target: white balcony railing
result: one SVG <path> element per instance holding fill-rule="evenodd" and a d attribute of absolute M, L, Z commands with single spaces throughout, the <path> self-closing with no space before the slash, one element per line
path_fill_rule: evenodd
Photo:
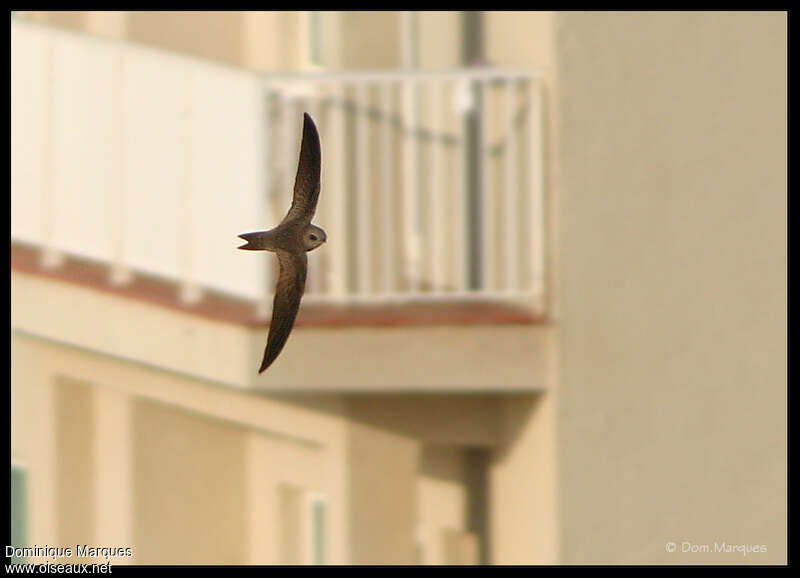
<path fill-rule="evenodd" d="M 121 283 L 138 271 L 178 280 L 190 302 L 209 289 L 259 301 L 267 313 L 274 285 L 274 258 L 236 250 L 238 233 L 269 228 L 277 224 L 290 205 L 303 110 L 316 118 L 323 142 L 323 187 L 315 222 L 327 230 L 329 243 L 310 255 L 307 301 L 364 302 L 448 299 L 515 300 L 541 307 L 543 270 L 542 87 L 535 74 L 479 68 L 441 72 L 391 71 L 264 75 L 229 68 L 158 50 L 71 33 L 15 19 L 12 24 L 12 239 L 42 246 L 48 266 L 57 266 L 61 255 L 73 254 L 112 264 L 112 282 Z"/>

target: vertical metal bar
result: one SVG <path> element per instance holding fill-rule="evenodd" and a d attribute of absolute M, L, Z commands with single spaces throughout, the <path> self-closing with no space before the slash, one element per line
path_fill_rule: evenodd
<path fill-rule="evenodd" d="M 298 122 L 295 112 L 295 101 L 294 96 L 289 94 L 286 90 L 281 93 L 281 115 L 283 135 L 283 142 L 287 144 L 283 150 L 283 160 L 281 174 L 281 189 L 280 194 L 282 198 L 288 197 L 288 202 L 292 201 L 294 179 L 299 153 L 298 131 L 296 126 Z"/>
<path fill-rule="evenodd" d="M 383 222 L 381 239 L 383 244 L 383 292 L 388 294 L 396 291 L 396 258 L 395 229 L 396 217 L 394 209 L 395 204 L 394 151 L 393 142 L 392 93 L 394 85 L 386 82 L 382 87 L 382 109 L 383 113 L 382 128 L 382 156 Z"/>
<path fill-rule="evenodd" d="M 468 259 L 468 289 L 473 290 L 481 289 L 484 285 L 483 273 L 485 256 L 483 252 L 482 201 L 482 174 L 486 172 L 482 144 L 483 127 L 482 123 L 483 105 L 483 95 L 481 89 L 481 82 L 477 79 L 468 79 L 465 88 L 465 96 L 468 101 L 464 122 L 465 199 L 467 207 L 466 236 L 465 240 Z"/>
<path fill-rule="evenodd" d="M 495 260 L 496 256 L 494 239 L 496 218 L 495 211 L 495 192 L 492 186 L 491 179 L 493 175 L 492 166 L 493 159 L 491 153 L 489 140 L 485 134 L 480 134 L 478 144 L 481 155 L 480 159 L 482 220 L 481 224 L 482 234 L 481 284 L 479 288 L 483 291 L 491 291 L 495 289 Z M 488 84 L 485 80 L 478 83 L 481 94 L 481 101 L 487 104 L 480 109 L 482 127 L 488 127 L 488 123 L 490 107 L 488 105 Z"/>
<path fill-rule="evenodd" d="M 406 273 L 408 284 L 408 292 L 413 294 L 417 292 L 420 279 L 420 254 L 418 227 L 419 211 L 418 186 L 419 182 L 419 145 L 417 131 L 418 126 L 415 108 L 415 102 L 416 78 L 409 77 L 405 79 L 403 84 L 405 133 L 404 144 L 404 185 L 403 198 L 405 235 Z"/>
<path fill-rule="evenodd" d="M 430 123 L 427 116 L 428 99 L 427 95 L 429 83 L 418 77 L 413 96 L 413 112 L 414 124 L 413 155 L 415 166 L 415 181 L 414 194 L 416 242 L 416 267 L 413 275 L 416 280 L 416 292 L 425 292 L 425 285 L 429 285 L 430 276 L 429 265 L 430 231 L 428 230 L 430 205 L 429 195 L 430 183 L 429 179 L 424 178 L 427 173 L 424 162 L 430 155 L 429 139 L 430 129 Z"/>
<path fill-rule="evenodd" d="M 529 167 L 531 219 L 529 228 L 531 232 L 532 260 L 532 271 L 531 288 L 536 302 L 541 306 L 544 298 L 544 259 L 546 251 L 544 245 L 544 215 L 543 211 L 544 195 L 544 180 L 543 163 L 544 159 L 543 142 L 543 126 L 542 87 L 539 81 L 532 78 L 529 83 L 529 146 L 530 154 Z"/>
<path fill-rule="evenodd" d="M 478 290 L 485 287 L 484 273 L 488 256 L 483 253 L 482 208 L 482 193 L 483 175 L 487 169 L 481 144 L 482 135 L 486 128 L 482 123 L 483 104 L 482 83 L 476 78 L 470 81 L 469 95 L 471 102 L 470 109 L 464 120 L 465 125 L 466 185 L 468 218 L 467 225 L 468 235 L 466 239 L 468 259 L 469 290 Z M 479 67 L 484 61 L 484 16 L 482 11 L 463 11 L 461 15 L 462 29 L 461 61 L 465 67 Z"/>
<path fill-rule="evenodd" d="M 455 246 L 460 253 L 457 260 L 457 291 L 467 291 L 471 285 L 471 259 L 472 251 L 470 222 L 471 216 L 469 198 L 469 180 L 470 170 L 468 162 L 467 121 L 461 114 L 470 112 L 460 109 L 458 99 L 459 95 L 463 98 L 469 94 L 471 87 L 464 85 L 454 88 L 453 101 L 453 107 L 459 115 L 456 123 L 457 139 L 458 146 L 455 152 L 454 172 L 455 192 L 455 205 L 457 233 Z"/>
<path fill-rule="evenodd" d="M 403 139 L 403 190 L 402 194 L 403 208 L 403 232 L 404 276 L 406 280 L 406 291 L 411 294 L 416 293 L 420 279 L 419 268 L 421 263 L 418 230 L 418 207 L 417 188 L 419 183 L 418 164 L 418 151 L 415 145 L 417 122 L 415 104 L 416 92 L 415 79 L 407 75 L 402 85 L 404 138 Z M 406 72 L 416 67 L 418 61 L 417 48 L 417 14 L 413 11 L 402 11 L 401 18 L 402 64 Z"/>
<path fill-rule="evenodd" d="M 431 107 L 435 121 L 434 127 L 436 133 L 431 141 L 431 163 L 430 178 L 431 184 L 428 196 L 431 204 L 429 212 L 429 241 L 431 245 L 431 280 L 434 291 L 444 287 L 445 259 L 444 251 L 446 247 L 445 240 L 447 229 L 444 217 L 445 186 L 443 177 L 444 165 L 445 110 L 443 80 L 434 80 L 430 86 L 431 92 Z"/>
<path fill-rule="evenodd" d="M 369 99 L 368 86 L 364 81 L 356 85 L 356 100 L 355 104 L 356 116 L 356 149 L 355 153 L 356 173 L 357 216 L 358 220 L 357 229 L 357 265 L 358 293 L 362 295 L 369 293 L 370 285 L 370 210 L 368 174 L 369 163 L 368 130 Z"/>
<path fill-rule="evenodd" d="M 461 61 L 464 66 L 472 67 L 482 65 L 485 54 L 484 45 L 484 15 L 482 11 L 476 11 L 464 11 L 461 13 L 462 21 L 462 45 L 461 49 L 462 55 Z"/>
<path fill-rule="evenodd" d="M 345 299 L 347 290 L 347 248 L 349 243 L 346 219 L 347 182 L 346 163 L 347 146 L 345 130 L 345 118 L 346 112 L 344 104 L 345 94 L 345 84 L 339 84 L 332 87 L 333 104 L 332 108 L 331 139 L 333 146 L 328 148 L 330 152 L 331 167 L 335 177 L 334 185 L 329 192 L 332 210 L 331 239 L 336 239 L 335 243 L 330 243 L 333 255 L 331 274 L 331 290 L 332 296 L 338 299 Z"/>
<path fill-rule="evenodd" d="M 285 211 L 292 204 L 294 183 L 299 155 L 299 128 L 300 124 L 299 117 L 296 113 L 296 94 L 285 87 L 280 91 L 280 118 L 282 138 L 281 139 L 282 147 L 281 164 L 279 172 L 279 189 L 276 194 L 279 200 L 280 211 Z M 277 274 L 277 260 L 270 256 L 268 265 Z M 286 213 L 282 212 L 277 215 L 276 224 Z"/>
<path fill-rule="evenodd" d="M 517 209 L 519 205 L 518 182 L 516 135 L 517 93 L 517 83 L 513 80 L 508 80 L 505 85 L 506 91 L 506 128 L 505 165 L 505 197 L 504 202 L 506 211 L 505 226 L 505 290 L 510 291 L 518 289 L 519 267 L 519 261 L 518 218 Z"/>

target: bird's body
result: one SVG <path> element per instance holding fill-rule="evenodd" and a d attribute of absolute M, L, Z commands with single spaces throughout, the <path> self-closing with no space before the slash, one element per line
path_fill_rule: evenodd
<path fill-rule="evenodd" d="M 275 252 L 282 250 L 293 252 L 308 251 L 312 250 L 324 242 L 326 235 L 323 229 L 303 222 L 290 222 L 282 224 L 272 230 L 238 235 L 249 242 L 239 249 L 254 250 L 263 250 Z M 317 238 L 311 238 L 312 234 Z"/>
<path fill-rule="evenodd" d="M 293 326 L 305 285 L 307 266 L 306 252 L 316 248 L 326 241 L 325 231 L 310 222 L 314 214 L 320 189 L 321 159 L 321 150 L 318 132 L 311 117 L 306 113 L 304 117 L 303 134 L 292 205 L 287 214 L 278 226 L 270 230 L 243 234 L 238 236 L 248 242 L 238 248 L 246 250 L 265 250 L 277 253 L 280 267 L 267 343 L 259 373 L 263 372 L 277 357 L 284 345 Z"/>

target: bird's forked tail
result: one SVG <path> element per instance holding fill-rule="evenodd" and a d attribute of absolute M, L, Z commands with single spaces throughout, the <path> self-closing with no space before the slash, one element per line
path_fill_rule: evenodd
<path fill-rule="evenodd" d="M 237 247 L 238 249 L 249 250 L 268 250 L 268 246 L 269 232 L 263 231 L 265 232 L 255 232 L 242 234 L 238 235 L 239 238 L 244 239 L 246 243 Z"/>

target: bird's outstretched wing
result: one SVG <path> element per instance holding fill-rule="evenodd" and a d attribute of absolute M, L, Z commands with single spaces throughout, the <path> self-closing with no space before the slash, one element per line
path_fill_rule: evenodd
<path fill-rule="evenodd" d="M 295 181 L 292 205 L 282 222 L 293 220 L 301 220 L 309 224 L 315 212 L 320 190 L 321 162 L 321 148 L 319 135 L 313 119 L 308 113 L 304 113 L 303 132 L 297 172 Z"/>
<path fill-rule="evenodd" d="M 305 284 L 307 269 L 307 257 L 305 252 L 290 252 L 280 250 L 276 252 L 279 260 L 280 270 L 273 305 L 272 319 L 269 328 L 267 343 L 259 373 L 267 369 L 277 357 L 285 344 L 293 326 L 299 307 Z"/>

